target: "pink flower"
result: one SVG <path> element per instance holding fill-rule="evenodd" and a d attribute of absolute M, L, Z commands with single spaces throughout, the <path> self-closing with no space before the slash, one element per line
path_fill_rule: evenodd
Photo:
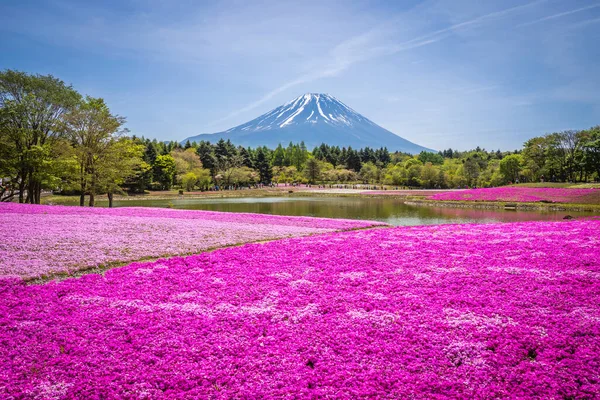
<path fill-rule="evenodd" d="M 139 263 L 62 282 L 27 286 L 17 279 L 0 279 L 0 398 L 511 398 L 594 398 L 600 396 L 600 220 L 407 227 L 333 233 L 240 246 L 182 258 Z"/>

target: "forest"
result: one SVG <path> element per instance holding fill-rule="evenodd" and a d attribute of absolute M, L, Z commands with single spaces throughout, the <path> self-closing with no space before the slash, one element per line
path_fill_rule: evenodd
<path fill-rule="evenodd" d="M 274 148 L 244 148 L 227 141 L 191 143 L 165 142 L 137 136 L 125 128 L 126 119 L 113 113 L 103 99 L 80 95 L 73 87 L 50 75 L 37 75 L 11 70 L 0 71 L 0 201 L 40 204 L 42 193 L 49 192 L 80 196 L 80 205 L 94 206 L 97 195 L 107 195 L 111 204 L 114 194 L 131 194 L 176 189 L 185 191 L 233 189 L 278 183 L 337 184 L 378 184 L 396 187 L 431 188 L 488 187 L 518 182 L 587 182 L 600 180 L 600 127 L 551 133 L 527 140 L 520 149 L 513 151 L 488 151 L 482 148 L 466 151 L 449 149 L 434 153 L 424 152 L 414 155 L 369 148 L 355 149 L 322 144 L 314 149 L 307 149 L 303 143 L 291 143 Z"/>

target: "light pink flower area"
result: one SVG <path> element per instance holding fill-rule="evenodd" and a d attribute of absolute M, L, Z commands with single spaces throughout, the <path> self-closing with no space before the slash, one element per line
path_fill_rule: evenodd
<path fill-rule="evenodd" d="M 225 249 L 188 257 L 134 264 L 95 275 L 38 286 L 26 286 L 16 278 L 0 281 L 0 398 L 162 399 L 233 398 L 539 398 L 543 399 L 596 398 L 600 395 L 600 221 L 578 221 L 408 227 L 335 233 Z"/>
<path fill-rule="evenodd" d="M 506 187 L 474 189 L 435 194 L 429 197 L 430 200 L 469 201 L 498 201 L 521 202 L 546 202 L 588 204 L 600 204 L 600 189 L 580 189 L 558 188 L 543 188 L 511 187 Z"/>
<path fill-rule="evenodd" d="M 0 223 L 3 228 L 0 240 L 0 276 L 12 275 L 30 278 L 46 274 L 70 272 L 85 268 L 138 260 L 145 258 L 187 254 L 209 249 L 253 241 L 299 236 L 379 225 L 383 223 L 363 221 L 213 212 L 141 208 L 96 209 L 72 207 L 28 205 L 0 203 Z"/>

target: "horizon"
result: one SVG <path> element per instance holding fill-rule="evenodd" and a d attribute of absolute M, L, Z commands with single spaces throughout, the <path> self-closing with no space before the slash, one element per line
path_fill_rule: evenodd
<path fill-rule="evenodd" d="M 600 60 L 599 39 L 600 3 L 590 0 L 563 2 L 555 0 L 513 1 L 502 3 L 440 0 L 434 1 L 409 1 L 393 5 L 361 1 L 300 4 L 265 1 L 258 6 L 234 2 L 198 5 L 188 1 L 168 4 L 158 1 L 143 4 L 135 0 L 86 5 L 70 0 L 37 1 L 28 0 L 0 5 L 0 50 L 5 56 L 0 69 L 15 69 L 32 73 L 51 74 L 86 94 L 104 98 L 113 112 L 127 117 L 127 126 L 133 134 L 163 141 L 180 141 L 197 134 L 222 132 L 245 123 L 305 93 L 327 93 L 370 120 L 393 133 L 422 146 L 440 150 L 451 148 L 463 151 L 476 148 L 518 150 L 531 137 L 569 129 L 585 129 L 600 124 L 600 79 L 594 68 Z"/>

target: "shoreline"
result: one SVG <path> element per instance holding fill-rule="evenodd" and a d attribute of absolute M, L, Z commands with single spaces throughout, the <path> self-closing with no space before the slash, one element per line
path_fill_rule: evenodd
<path fill-rule="evenodd" d="M 426 197 L 440 192 L 442 190 L 393 190 L 383 191 L 356 189 L 331 189 L 295 190 L 291 187 L 290 190 L 274 190 L 256 189 L 214 192 L 193 192 L 181 195 L 174 192 L 168 192 L 115 197 L 114 202 L 133 202 L 183 200 L 221 199 L 252 197 L 258 198 L 275 197 L 289 198 L 298 197 L 334 198 L 339 197 L 371 198 L 388 198 L 397 199 L 406 205 L 433 207 L 512 210 L 531 211 L 558 211 L 591 212 L 600 214 L 600 204 L 557 203 L 496 201 L 440 200 L 430 200 Z M 42 198 L 42 204 L 53 205 L 79 206 L 79 196 L 67 196 L 53 195 Z M 97 199 L 96 206 L 104 209 L 108 203 L 108 199 Z"/>
<path fill-rule="evenodd" d="M 515 202 L 508 202 L 500 201 L 496 202 L 484 201 L 445 201 L 421 199 L 412 199 L 404 202 L 405 204 L 419 206 L 457 208 L 490 209 L 496 209 L 522 211 L 549 211 L 553 212 L 560 211 L 587 212 L 600 212 L 600 204 L 582 204 L 560 203 L 537 203 Z"/>

